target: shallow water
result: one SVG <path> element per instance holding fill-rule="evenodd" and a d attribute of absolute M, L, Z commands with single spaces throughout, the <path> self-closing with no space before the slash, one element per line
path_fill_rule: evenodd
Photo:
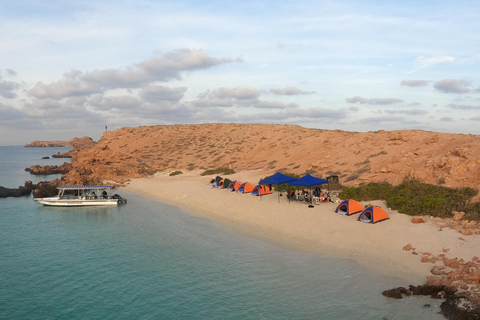
<path fill-rule="evenodd" d="M 197 217 L 173 206 L 120 191 L 120 195 L 128 197 L 128 204 L 117 208 L 55 208 L 41 206 L 30 197 L 0 199 L 0 319 L 68 319 L 77 318 L 100 319 L 408 319 L 444 319 L 438 314 L 440 301 L 419 297 L 395 300 L 385 298 L 380 293 L 385 289 L 407 284 L 397 279 L 381 277 L 352 260 L 295 253 L 261 241 L 239 235 L 206 219 Z"/>

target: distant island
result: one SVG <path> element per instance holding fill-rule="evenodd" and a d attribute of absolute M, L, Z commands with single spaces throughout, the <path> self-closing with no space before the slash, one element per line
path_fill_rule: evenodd
<path fill-rule="evenodd" d="M 34 141 L 29 144 L 25 144 L 25 147 L 65 147 L 72 146 L 72 144 L 68 141 Z"/>

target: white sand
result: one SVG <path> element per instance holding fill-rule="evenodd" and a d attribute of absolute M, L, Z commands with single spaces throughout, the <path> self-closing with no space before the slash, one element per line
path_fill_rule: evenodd
<path fill-rule="evenodd" d="M 403 278 L 410 284 L 422 284 L 430 273 L 433 263 L 421 263 L 421 253 L 429 252 L 436 256 L 442 253 L 444 248 L 451 249 L 445 254 L 449 258 L 462 258 L 470 261 L 475 255 L 479 255 L 480 235 L 465 236 L 454 230 L 444 228 L 442 232 L 432 221 L 422 224 L 411 224 L 411 217 L 388 209 L 382 201 L 370 202 L 385 209 L 391 219 L 375 224 L 357 222 L 358 215 L 344 216 L 334 212 L 338 204 L 324 203 L 309 209 L 306 204 L 289 202 L 285 196 L 281 197 L 275 192 L 271 195 L 260 197 L 213 188 L 209 184 L 210 176 L 200 176 L 200 171 L 171 177 L 163 173 L 157 173 L 153 178 L 133 179 L 123 190 L 175 205 L 193 214 L 208 218 L 241 234 L 264 240 L 295 251 L 354 259 L 385 275 Z M 232 180 L 236 179 L 254 184 L 266 174 L 258 171 L 243 171 L 227 177 Z M 413 255 L 411 251 L 403 251 L 402 247 L 410 243 L 420 255 Z"/>

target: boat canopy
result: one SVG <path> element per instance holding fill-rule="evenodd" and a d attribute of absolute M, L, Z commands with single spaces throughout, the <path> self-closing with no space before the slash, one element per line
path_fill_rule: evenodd
<path fill-rule="evenodd" d="M 102 189 L 111 188 L 114 186 L 110 185 L 79 185 L 75 186 L 57 186 L 57 189 L 75 189 L 79 190 L 90 189 Z"/>

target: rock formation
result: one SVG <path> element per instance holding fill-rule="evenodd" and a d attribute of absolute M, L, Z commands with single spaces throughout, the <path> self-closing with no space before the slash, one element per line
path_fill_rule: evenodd
<path fill-rule="evenodd" d="M 25 147 L 62 147 L 71 146 L 71 144 L 69 142 L 65 141 L 34 141 L 29 144 L 26 144 Z"/>
<path fill-rule="evenodd" d="M 11 197 L 16 197 L 27 196 L 31 194 L 33 186 L 30 180 L 29 182 L 25 182 L 25 186 L 20 186 L 16 189 L 12 188 L 6 188 L 2 186 L 0 186 L 0 198 Z"/>

